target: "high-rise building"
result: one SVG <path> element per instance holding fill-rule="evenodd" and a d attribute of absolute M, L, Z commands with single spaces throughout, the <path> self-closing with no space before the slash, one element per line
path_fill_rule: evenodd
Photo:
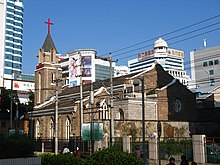
<path fill-rule="evenodd" d="M 98 80 L 102 80 L 110 78 L 110 64 L 109 59 L 106 58 L 106 59 L 96 56 L 97 52 L 93 49 L 78 49 L 80 50 L 69 51 L 66 56 L 60 57 L 60 61 L 59 62 L 61 66 L 62 70 L 63 85 L 76 86 L 80 85 L 80 78 L 82 74 L 82 83 L 85 84 L 97 81 Z M 114 72 L 115 62 L 112 62 L 112 76 L 114 76 Z"/>
<path fill-rule="evenodd" d="M 195 50 L 190 52 L 191 69 L 192 85 L 194 85 L 194 87 L 206 87 L 211 85 L 211 86 L 215 85 L 216 86 L 220 86 L 220 68 L 219 70 L 220 62 L 220 46 L 215 46 L 213 47 L 206 48 L 199 50 Z"/>
<path fill-rule="evenodd" d="M 22 71 L 22 51 L 23 29 L 23 4 L 22 0 L 0 0 L 0 86 L 4 86 L 4 79 L 7 78 L 13 79 L 20 76 Z"/>
<path fill-rule="evenodd" d="M 161 38 L 160 38 L 154 42 L 154 46 L 153 49 L 138 54 L 138 58 L 133 59 L 128 61 L 128 66 L 131 73 L 138 71 L 145 70 L 145 69 L 150 67 L 156 62 L 160 64 L 164 69 L 166 71 L 175 78 L 179 80 L 182 84 L 187 85 L 189 84 L 190 78 L 186 73 L 185 69 L 184 68 L 184 53 L 183 51 L 169 48 L 167 42 Z"/>

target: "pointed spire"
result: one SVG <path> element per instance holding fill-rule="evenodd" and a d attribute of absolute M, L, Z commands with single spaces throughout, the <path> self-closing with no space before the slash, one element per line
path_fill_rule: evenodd
<path fill-rule="evenodd" d="M 50 52 L 52 48 L 56 50 L 57 54 L 58 52 L 55 46 L 51 36 L 50 33 L 50 25 L 54 25 L 52 24 L 54 23 L 50 22 L 50 18 L 48 18 L 48 22 L 44 22 L 48 25 L 48 33 L 46 38 L 42 47 L 42 50 L 43 48 L 45 52 Z"/>
<path fill-rule="evenodd" d="M 43 48 L 45 52 L 50 52 L 52 48 L 56 50 L 57 54 L 58 52 L 55 46 L 51 36 L 50 33 L 48 33 L 46 38 L 42 47 L 42 50 Z"/>

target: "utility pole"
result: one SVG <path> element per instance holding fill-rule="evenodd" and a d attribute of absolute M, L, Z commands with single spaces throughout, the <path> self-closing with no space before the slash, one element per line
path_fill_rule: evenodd
<path fill-rule="evenodd" d="M 91 110 L 90 112 L 91 122 L 91 129 L 90 127 L 91 131 L 90 134 L 91 138 L 90 136 L 91 142 L 91 150 L 93 154 L 94 150 L 94 116 L 93 112 L 94 104 L 94 95 L 93 82 L 91 82 L 91 86 L 90 97 L 90 104 L 91 108 L 90 106 Z"/>
<path fill-rule="evenodd" d="M 10 104 L 10 129 L 12 129 L 13 125 L 13 119 L 12 121 L 13 115 L 13 111 L 12 113 L 13 109 L 13 86 L 14 72 L 12 73 L 11 86 L 11 91 Z"/>
<path fill-rule="evenodd" d="M 55 132 L 54 130 L 55 134 L 55 155 L 59 154 L 58 153 L 58 94 L 59 90 L 58 85 L 59 80 L 58 73 L 58 68 L 56 68 L 56 81 L 55 79 L 56 83 L 56 94 L 55 98 L 56 96 L 55 100 L 56 98 L 55 103 Z"/>
<path fill-rule="evenodd" d="M 114 129 L 114 121 L 113 106 L 113 82 L 112 77 L 113 79 L 112 70 L 113 70 L 112 67 L 112 56 L 110 52 L 110 60 L 109 58 L 110 66 L 110 143 L 111 147 L 113 145 Z"/>
<path fill-rule="evenodd" d="M 79 74 L 80 78 L 80 140 L 82 137 L 82 132 L 83 118 L 83 90 L 82 75 L 83 68 L 82 61 L 82 57 L 81 52 L 79 52 L 80 64 L 80 76 Z"/>

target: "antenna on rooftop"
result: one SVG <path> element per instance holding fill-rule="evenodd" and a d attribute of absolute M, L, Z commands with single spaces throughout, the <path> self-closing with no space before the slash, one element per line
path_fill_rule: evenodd
<path fill-rule="evenodd" d="M 206 39 L 203 39 L 204 48 L 206 48 L 207 44 Z"/>

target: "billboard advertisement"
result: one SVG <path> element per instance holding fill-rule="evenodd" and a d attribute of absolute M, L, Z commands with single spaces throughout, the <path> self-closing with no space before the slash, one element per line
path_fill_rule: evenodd
<path fill-rule="evenodd" d="M 80 62 L 79 64 L 80 59 L 78 54 L 73 56 L 69 59 L 69 77 L 70 87 L 80 85 L 77 83 L 77 79 L 80 73 Z"/>
<path fill-rule="evenodd" d="M 69 59 L 69 86 L 71 87 L 80 85 L 80 77 L 82 74 L 82 81 L 84 84 L 91 83 L 92 81 L 92 56 L 87 54 L 86 55 L 82 54 L 81 53 L 81 58 L 79 54 L 77 54 L 73 56 Z M 82 63 L 82 73 L 80 73 L 80 66 Z"/>

